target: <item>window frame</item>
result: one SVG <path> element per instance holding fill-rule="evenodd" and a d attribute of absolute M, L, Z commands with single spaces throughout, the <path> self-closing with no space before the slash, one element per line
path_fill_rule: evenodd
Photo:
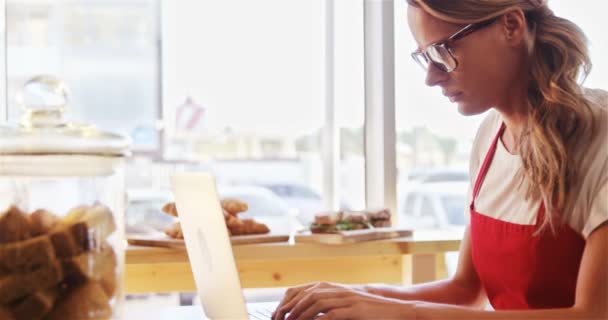
<path fill-rule="evenodd" d="M 8 121 L 8 110 L 7 87 L 8 82 L 7 65 L 7 36 L 6 32 L 7 28 L 6 9 L 6 0 L 0 0 L 0 44 L 2 47 L 0 55 L 0 74 L 4 75 L 0 77 L 0 103 L 3 105 L 0 108 L 0 122 L 4 122 Z"/>
<path fill-rule="evenodd" d="M 364 7 L 365 67 L 365 146 L 364 150 L 366 186 L 366 201 L 367 207 L 385 207 L 390 209 L 392 213 L 393 224 L 398 224 L 397 199 L 397 177 L 396 156 L 395 87 L 395 50 L 394 27 L 394 1 L 387 1 L 365 0 Z"/>

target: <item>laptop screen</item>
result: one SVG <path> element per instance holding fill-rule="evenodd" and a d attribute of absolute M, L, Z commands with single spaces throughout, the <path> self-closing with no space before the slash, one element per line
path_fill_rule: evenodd
<path fill-rule="evenodd" d="M 198 293 L 206 315 L 213 319 L 247 319 L 247 312 L 239 277 L 221 207 L 214 178 L 210 175 L 205 173 L 177 173 L 172 178 L 172 185 L 188 254 Z"/>

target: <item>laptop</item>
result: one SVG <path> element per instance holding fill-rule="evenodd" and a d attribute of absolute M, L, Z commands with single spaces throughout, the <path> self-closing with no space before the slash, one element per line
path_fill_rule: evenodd
<path fill-rule="evenodd" d="M 172 186 L 179 215 L 189 259 L 198 293 L 205 315 L 208 319 L 229 320 L 253 319 L 257 320 L 269 319 L 279 302 L 261 303 L 245 303 L 242 288 L 233 253 L 214 179 L 211 175 L 204 173 L 185 172 L 175 174 L 171 179 Z"/>

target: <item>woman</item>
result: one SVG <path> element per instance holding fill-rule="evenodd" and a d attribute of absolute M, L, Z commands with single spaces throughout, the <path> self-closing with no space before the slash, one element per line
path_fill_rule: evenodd
<path fill-rule="evenodd" d="M 472 176 L 467 214 L 470 219 L 460 250 L 458 269 L 452 278 L 408 288 L 367 286 L 357 287 L 326 283 L 313 283 L 289 289 L 274 314 L 274 319 L 309 319 L 320 313 L 323 319 L 608 319 L 608 119 L 607 115 L 608 95 L 604 91 L 584 89 L 577 82 L 581 71 L 585 76 L 590 69 L 585 37 L 576 25 L 554 15 L 543 0 L 408 0 L 408 19 L 410 28 L 419 46 L 412 57 L 427 70 L 426 84 L 438 86 L 452 102 L 457 102 L 460 114 L 471 115 L 489 111 L 476 136 L 470 162 Z M 484 310 L 488 300 L 495 311 Z"/>

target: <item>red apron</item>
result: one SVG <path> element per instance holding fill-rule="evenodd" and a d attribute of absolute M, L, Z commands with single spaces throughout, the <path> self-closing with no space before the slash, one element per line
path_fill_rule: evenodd
<path fill-rule="evenodd" d="M 533 235 L 541 223 L 545 212 L 543 203 L 537 212 L 536 225 L 524 225 L 498 220 L 475 211 L 475 202 L 485 176 L 490 166 L 499 138 L 506 127 L 502 124 L 485 158 L 476 180 L 470 206 L 471 218 L 470 229 L 472 260 L 475 268 L 491 304 L 495 310 L 519 309 L 558 308 L 572 307 L 575 301 L 575 291 L 579 267 L 586 240 L 565 224 L 557 227 L 555 234 L 549 229 L 539 234 Z"/>

